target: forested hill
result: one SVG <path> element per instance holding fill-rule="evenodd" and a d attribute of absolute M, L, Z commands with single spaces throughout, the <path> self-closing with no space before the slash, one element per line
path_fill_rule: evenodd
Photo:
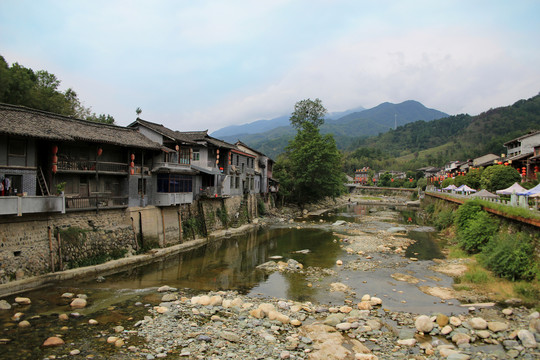
<path fill-rule="evenodd" d="M 399 104 L 383 103 L 373 108 L 351 113 L 335 120 L 326 120 L 321 127 L 321 133 L 325 134 L 329 133 L 333 134 L 339 148 L 343 150 L 357 141 L 358 137 L 364 137 L 376 135 L 394 128 L 396 121 L 398 126 L 422 119 L 428 121 L 449 115 L 434 109 L 430 109 L 416 101 L 409 100 Z M 295 130 L 289 126 L 282 126 L 268 131 L 255 134 L 237 134 L 220 137 L 225 141 L 232 142 L 239 140 L 273 158 L 283 152 L 288 143 L 294 136 Z"/>
<path fill-rule="evenodd" d="M 489 153 L 500 154 L 506 151 L 503 143 L 520 136 L 534 129 L 540 129 L 540 94 L 527 100 L 520 100 L 512 105 L 489 110 L 476 116 L 470 116 L 465 114 L 448 117 L 428 122 L 418 121 L 404 125 L 388 132 L 371 138 L 358 139 L 356 143 L 350 147 L 346 157 L 346 167 L 349 172 L 356 168 L 367 166 L 374 168 L 391 168 L 407 170 L 411 170 L 426 166 L 441 166 L 449 160 L 464 160 L 477 157 Z"/>

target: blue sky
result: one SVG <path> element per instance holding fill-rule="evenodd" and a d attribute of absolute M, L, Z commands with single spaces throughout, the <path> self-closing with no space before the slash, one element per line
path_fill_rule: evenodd
<path fill-rule="evenodd" d="M 127 125 L 135 119 L 137 106 L 142 109 L 142 118 L 179 130 L 216 130 L 228 125 L 245 123 L 290 114 L 296 102 L 308 98 L 320 98 L 329 111 L 342 111 L 360 106 L 368 108 L 387 101 L 396 103 L 411 99 L 450 114 L 467 113 L 474 115 L 494 107 L 509 105 L 520 99 L 532 97 L 540 92 L 540 0 L 447 1 L 421 0 L 393 1 L 335 0 L 181 1 L 132 1 L 96 0 L 90 1 L 0 0 L 0 53 L 9 64 L 16 62 L 24 66 L 53 73 L 62 81 L 62 89 L 73 88 L 81 100 L 95 112 L 111 114 L 119 125 Z"/>

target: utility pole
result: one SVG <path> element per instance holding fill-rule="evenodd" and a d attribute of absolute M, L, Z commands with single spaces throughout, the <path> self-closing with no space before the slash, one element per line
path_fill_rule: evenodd
<path fill-rule="evenodd" d="M 395 114 L 395 125 L 394 130 L 398 129 L 397 128 L 397 114 Z"/>

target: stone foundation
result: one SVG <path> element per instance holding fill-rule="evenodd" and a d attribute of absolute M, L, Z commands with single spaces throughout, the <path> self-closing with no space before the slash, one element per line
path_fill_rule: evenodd
<path fill-rule="evenodd" d="M 6 283 L 17 279 L 80 266 L 91 265 L 111 259 L 158 247 L 167 247 L 192 240 L 196 237 L 206 237 L 208 233 L 242 225 L 257 217 L 257 194 L 244 197 L 201 199 L 193 203 L 172 207 L 133 207 L 126 209 L 113 209 L 96 211 L 75 212 L 64 214 L 45 214 L 29 215 L 21 217 L 7 216 L 0 218 L 0 283 Z M 195 228 L 187 225 L 196 224 Z"/>

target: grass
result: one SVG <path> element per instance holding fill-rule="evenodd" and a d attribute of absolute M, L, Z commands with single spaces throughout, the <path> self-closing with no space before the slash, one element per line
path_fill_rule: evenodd
<path fill-rule="evenodd" d="M 467 265 L 468 269 L 465 274 L 455 279 L 454 288 L 457 291 L 472 291 L 476 293 L 486 295 L 491 301 L 502 302 L 510 298 L 520 298 L 525 305 L 531 306 L 540 307 L 539 299 L 540 295 L 540 285 L 538 281 L 529 282 L 523 281 L 513 282 L 509 280 L 497 277 L 477 263 L 473 256 L 473 260 Z"/>
<path fill-rule="evenodd" d="M 447 257 L 450 259 L 468 258 L 472 257 L 466 251 L 460 248 L 457 244 L 454 244 L 447 247 L 448 253 Z"/>

